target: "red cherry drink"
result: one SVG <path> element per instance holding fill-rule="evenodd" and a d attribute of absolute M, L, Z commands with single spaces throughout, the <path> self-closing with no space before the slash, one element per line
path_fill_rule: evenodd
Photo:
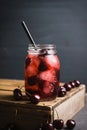
<path fill-rule="evenodd" d="M 38 45 L 36 50 L 34 47 L 29 47 L 28 49 L 28 53 L 25 60 L 24 72 L 25 80 L 25 89 L 26 95 L 38 94 L 41 98 L 41 100 L 51 100 L 55 98 L 56 98 L 59 85 L 60 75 L 60 62 L 58 57 L 57 54 L 55 45 L 51 44 L 47 45 L 49 44 L 41 44 L 43 45 Z"/>

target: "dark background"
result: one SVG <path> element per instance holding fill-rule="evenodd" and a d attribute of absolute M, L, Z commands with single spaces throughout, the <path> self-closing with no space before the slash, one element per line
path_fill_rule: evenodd
<path fill-rule="evenodd" d="M 24 20 L 27 24 L 33 37 L 37 44 L 38 43 L 51 43 L 56 44 L 57 48 L 57 51 L 60 59 L 61 65 L 61 74 L 60 81 L 63 82 L 67 82 L 76 79 L 80 80 L 83 83 L 87 84 L 86 75 L 87 77 L 87 0 L 0 0 L 0 78 L 20 79 L 24 79 L 24 63 L 25 57 L 27 53 L 28 44 L 30 43 L 21 25 L 21 21 Z"/>

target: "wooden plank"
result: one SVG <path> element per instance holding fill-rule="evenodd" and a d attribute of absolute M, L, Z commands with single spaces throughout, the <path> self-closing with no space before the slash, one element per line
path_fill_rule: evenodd
<path fill-rule="evenodd" d="M 14 79 L 16 80 L 4 79 L 0 79 L 0 89 L 5 90 L 12 90 L 17 87 L 22 87 L 23 91 L 24 89 L 24 80 L 18 80 Z"/>

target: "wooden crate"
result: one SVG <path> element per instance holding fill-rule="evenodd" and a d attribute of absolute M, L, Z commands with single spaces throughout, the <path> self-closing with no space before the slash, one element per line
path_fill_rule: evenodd
<path fill-rule="evenodd" d="M 48 122 L 47 121 L 47 120 L 52 122 L 54 119 L 61 118 L 65 121 L 70 118 L 71 118 L 84 107 L 85 103 L 85 90 L 86 86 L 83 84 L 80 85 L 80 87 L 72 89 L 70 92 L 67 92 L 66 96 L 59 98 L 61 97 L 58 97 L 54 100 L 50 101 L 40 102 L 36 105 L 32 104 L 27 100 L 25 99 L 21 101 L 15 101 L 13 97 L 13 90 L 19 86 L 21 86 L 19 87 L 24 86 L 24 82 L 23 80 L 14 80 L 4 79 L 0 79 L 0 129 L 2 128 L 9 123 L 14 123 L 18 125 L 19 129 L 20 130 L 26 130 L 29 128 L 30 130 L 34 130 L 42 123 Z M 22 89 L 22 91 L 24 96 L 25 96 L 24 89 L 24 87 Z"/>

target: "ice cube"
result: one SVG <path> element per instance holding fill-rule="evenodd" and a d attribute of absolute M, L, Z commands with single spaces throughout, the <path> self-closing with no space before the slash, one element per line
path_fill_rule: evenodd
<path fill-rule="evenodd" d="M 29 65 L 25 71 L 25 75 L 30 76 L 37 75 L 38 71 L 37 67 L 34 65 L 30 65 L 30 67 Z"/>
<path fill-rule="evenodd" d="M 55 71 L 53 70 L 46 70 L 48 71 L 41 72 L 39 75 L 39 77 L 43 80 L 51 82 L 54 82 L 56 77 L 55 76 Z"/>
<path fill-rule="evenodd" d="M 58 68 L 60 68 L 60 63 L 57 56 L 55 55 L 49 55 L 45 57 L 46 63 L 53 67 Z"/>

